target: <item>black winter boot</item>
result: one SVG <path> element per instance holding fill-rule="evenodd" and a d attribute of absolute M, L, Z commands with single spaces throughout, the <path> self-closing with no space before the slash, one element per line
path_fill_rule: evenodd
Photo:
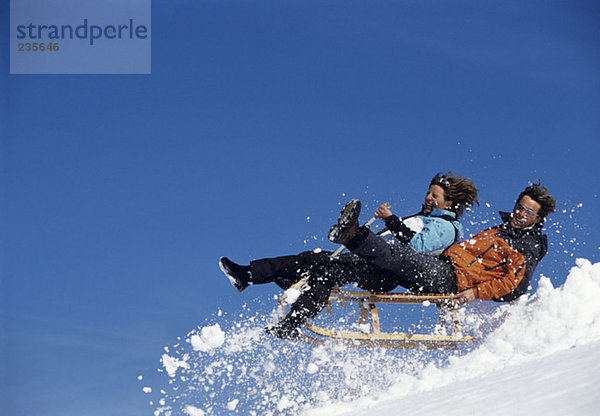
<path fill-rule="evenodd" d="M 237 264 L 230 260 L 226 257 L 221 257 L 219 263 L 220 268 L 225 275 L 226 275 L 230 282 L 237 290 L 241 292 L 252 283 L 252 276 L 250 266 L 245 266 Z"/>
<path fill-rule="evenodd" d="M 270 335 L 278 338 L 290 340 L 297 340 L 300 336 L 300 331 L 299 327 L 285 326 L 280 323 L 275 325 L 269 326 L 264 329 L 265 332 Z"/>
<path fill-rule="evenodd" d="M 338 221 L 330 230 L 328 234 L 329 241 L 339 244 L 345 244 L 351 240 L 356 236 L 358 225 L 358 219 L 361 208 L 361 202 L 357 199 L 351 199 L 344 207 L 341 211 Z"/>
<path fill-rule="evenodd" d="M 284 339 L 298 339 L 300 336 L 300 327 L 309 319 L 313 318 L 325 306 L 325 302 L 316 297 L 312 294 L 305 292 L 291 305 L 289 313 L 280 321 L 276 324 L 265 328 L 265 332 L 273 336 Z"/>
<path fill-rule="evenodd" d="M 300 338 L 300 327 L 306 320 L 306 313 L 299 313 L 299 311 L 291 311 L 281 321 L 274 325 L 269 326 L 265 328 L 265 332 L 272 336 L 279 338 L 293 340 Z"/>

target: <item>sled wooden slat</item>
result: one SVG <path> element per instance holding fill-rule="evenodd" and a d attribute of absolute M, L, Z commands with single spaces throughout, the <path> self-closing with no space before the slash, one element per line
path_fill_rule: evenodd
<path fill-rule="evenodd" d="M 380 325 L 378 312 L 376 308 L 375 304 L 369 303 L 369 311 L 371 314 L 372 325 L 373 333 L 378 335 L 381 331 L 380 330 Z"/>
<path fill-rule="evenodd" d="M 333 338 L 340 338 L 356 340 L 387 341 L 425 341 L 448 342 L 464 342 L 473 340 L 473 336 L 464 336 L 459 338 L 454 335 L 417 334 L 403 333 L 372 333 L 352 332 L 328 330 L 306 322 L 305 327 L 316 334 Z"/>
<path fill-rule="evenodd" d="M 407 293 L 374 293 L 363 291 L 356 291 L 336 290 L 338 291 L 333 291 L 329 298 L 329 301 L 351 301 L 360 302 L 369 301 L 377 303 L 413 303 L 413 304 L 426 302 L 437 303 L 445 302 L 450 299 L 450 295 L 418 295 Z"/>

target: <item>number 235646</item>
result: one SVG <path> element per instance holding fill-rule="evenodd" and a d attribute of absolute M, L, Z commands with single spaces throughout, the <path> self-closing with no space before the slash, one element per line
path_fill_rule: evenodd
<path fill-rule="evenodd" d="M 59 51 L 59 43 L 53 43 L 18 43 L 17 51 L 22 52 L 30 52 L 45 51 L 54 52 Z"/>

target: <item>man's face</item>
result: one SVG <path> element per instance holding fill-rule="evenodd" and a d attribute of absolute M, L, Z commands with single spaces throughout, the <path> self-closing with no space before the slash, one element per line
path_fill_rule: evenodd
<path fill-rule="evenodd" d="M 513 228 L 520 229 L 528 228 L 540 222 L 542 219 L 538 214 L 541 205 L 525 194 L 515 206 L 511 215 L 511 219 L 510 224 Z"/>

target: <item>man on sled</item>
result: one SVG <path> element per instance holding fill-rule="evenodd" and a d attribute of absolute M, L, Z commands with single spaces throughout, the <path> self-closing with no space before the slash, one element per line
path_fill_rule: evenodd
<path fill-rule="evenodd" d="M 256 260 L 245 266 L 239 265 L 224 257 L 220 262 L 221 268 L 236 288 L 241 291 L 251 284 L 261 284 L 274 282 L 285 290 L 304 277 L 308 276 L 307 288 L 292 306 L 289 314 L 277 325 L 266 330 L 273 335 L 285 338 L 294 338 L 299 333 L 295 330 L 307 319 L 314 317 L 326 304 L 329 294 L 334 286 L 355 283 L 362 289 L 377 292 L 389 291 L 400 285 L 404 286 L 402 276 L 404 269 L 414 256 L 422 256 L 427 264 L 448 246 L 462 238 L 462 227 L 457 220 L 466 207 L 478 202 L 476 188 L 470 180 L 451 174 L 441 175 L 437 174 L 431 181 L 422 210 L 416 215 L 403 219 L 395 217 L 384 204 L 376 211 L 375 216 L 385 221 L 386 231 L 377 237 L 364 227 L 358 227 L 358 218 L 360 211 L 360 200 L 351 200 L 343 209 L 337 224 L 330 230 L 329 237 L 333 242 L 355 246 L 369 236 L 387 248 L 388 253 L 406 253 L 379 264 L 371 258 L 374 253 L 365 256 L 358 253 L 346 254 L 333 258 L 329 252 L 306 252 L 295 255 Z M 417 288 L 412 290 L 424 292 Z"/>

